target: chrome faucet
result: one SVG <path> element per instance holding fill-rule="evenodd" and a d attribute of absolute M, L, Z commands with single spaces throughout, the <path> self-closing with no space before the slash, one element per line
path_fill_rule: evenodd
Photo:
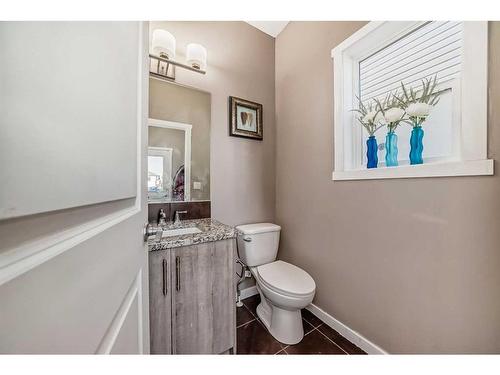
<path fill-rule="evenodd" d="M 182 210 L 184 211 L 175 211 L 174 224 L 175 225 L 179 225 L 181 221 L 179 214 L 187 214 L 188 211 L 186 210 Z"/>

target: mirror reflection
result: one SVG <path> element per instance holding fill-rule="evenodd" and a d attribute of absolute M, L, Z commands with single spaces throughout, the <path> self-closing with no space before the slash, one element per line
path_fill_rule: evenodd
<path fill-rule="evenodd" d="M 210 199 L 210 94 L 202 91 L 157 79 L 150 78 L 150 111 L 148 145 L 148 202 L 198 201 Z"/>

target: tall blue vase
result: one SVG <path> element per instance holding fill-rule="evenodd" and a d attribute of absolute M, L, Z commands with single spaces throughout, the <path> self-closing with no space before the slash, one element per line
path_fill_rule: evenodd
<path fill-rule="evenodd" d="M 378 157 L 377 155 L 378 151 L 378 147 L 377 142 L 375 136 L 374 137 L 373 135 L 368 138 L 366 142 L 367 146 L 367 168 L 377 168 L 378 162 Z"/>
<path fill-rule="evenodd" d="M 411 132 L 410 145 L 410 152 L 409 156 L 411 165 L 419 164 L 423 164 L 422 151 L 423 153 L 423 142 L 424 132 L 421 126 L 415 126 Z"/>
<path fill-rule="evenodd" d="M 398 166 L 398 148 L 397 144 L 398 138 L 395 132 L 393 131 L 389 131 L 386 136 L 386 142 L 385 146 L 386 150 L 386 157 L 385 155 L 386 166 L 390 167 L 393 166 Z"/>

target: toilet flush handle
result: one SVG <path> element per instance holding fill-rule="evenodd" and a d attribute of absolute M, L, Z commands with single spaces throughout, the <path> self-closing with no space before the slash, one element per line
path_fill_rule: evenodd
<path fill-rule="evenodd" d="M 246 242 L 250 242 L 253 240 L 249 237 L 243 237 L 243 240 Z"/>

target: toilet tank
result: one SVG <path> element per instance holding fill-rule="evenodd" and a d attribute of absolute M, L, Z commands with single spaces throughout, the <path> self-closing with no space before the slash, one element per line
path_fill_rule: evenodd
<path fill-rule="evenodd" d="M 237 238 L 238 252 L 240 258 L 247 266 L 252 267 L 257 266 L 275 261 L 278 252 L 280 233 L 281 227 L 275 224 L 269 223 L 257 223 L 255 224 L 251 224 L 241 225 L 236 227 L 239 233 Z"/>

